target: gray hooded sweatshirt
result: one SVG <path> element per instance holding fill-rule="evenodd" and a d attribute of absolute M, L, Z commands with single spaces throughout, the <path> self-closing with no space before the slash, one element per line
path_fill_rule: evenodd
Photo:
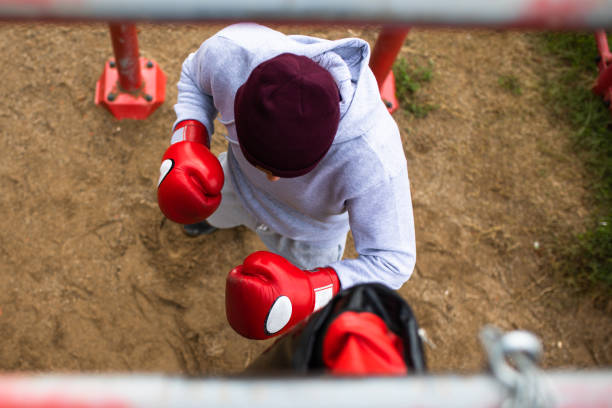
<path fill-rule="evenodd" d="M 281 235 L 322 247 L 342 241 L 350 228 L 359 258 L 341 260 L 330 265 L 338 274 L 342 289 L 361 283 L 378 282 L 396 289 L 409 279 L 415 264 L 415 242 L 413 216 L 407 165 L 398 128 L 381 100 L 376 81 L 368 66 L 370 53 L 369 45 L 364 40 L 353 38 L 332 41 L 305 36 L 287 35 L 260 25 L 242 23 L 228 26 L 206 41 L 184 61 L 178 87 L 178 98 L 175 108 L 178 122 L 189 119 L 200 121 L 205 125 L 210 135 L 214 134 L 213 122 L 219 113 L 219 121 L 227 127 L 229 176 L 245 208 L 260 222 Z M 256 66 L 266 60 L 287 52 L 311 58 L 331 73 L 341 94 L 339 127 L 330 150 L 312 171 L 302 176 L 270 182 L 264 173 L 253 166 L 244 158 L 238 143 L 234 118 L 234 100 L 236 92 Z"/>

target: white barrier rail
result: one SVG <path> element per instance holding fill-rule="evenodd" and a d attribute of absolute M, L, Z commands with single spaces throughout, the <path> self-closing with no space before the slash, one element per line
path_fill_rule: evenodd
<path fill-rule="evenodd" d="M 456 25 L 549 28 L 607 28 L 612 26 L 612 0 L 427 0 L 281 0 L 229 0 L 225 1 L 211 0 L 46 0 L 0 0 L 0 19 L 34 19 L 90 20 L 207 21 L 256 20 L 294 22 L 352 22 L 395 23 L 413 26 L 420 25 Z"/>
<path fill-rule="evenodd" d="M 416 406 L 423 408 L 460 407 L 473 408 L 501 406 L 506 396 L 504 388 L 492 377 L 483 375 L 469 376 L 435 376 L 388 378 L 343 378 L 327 377 L 305 378 L 267 378 L 251 379 L 229 378 L 194 379 L 158 376 L 120 376 L 10 376 L 0 377 L 0 406 L 4 408 L 71 407 L 110 407 L 159 408 L 163 407 L 260 408 L 290 407 L 295 408 L 329 407 L 340 408 L 382 407 L 389 408 Z M 601 408 L 612 407 L 612 371 L 558 372 L 542 373 L 542 383 L 548 388 L 552 407 L 564 408 L 594 407 Z"/>

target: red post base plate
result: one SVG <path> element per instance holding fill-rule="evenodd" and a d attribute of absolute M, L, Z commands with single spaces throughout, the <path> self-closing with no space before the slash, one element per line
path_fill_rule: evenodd
<path fill-rule="evenodd" d="M 396 95 L 395 80 L 394 75 L 391 70 L 383 82 L 380 90 L 381 97 L 387 108 L 390 113 L 392 113 L 398 109 L 399 105 Z"/>
<path fill-rule="evenodd" d="M 140 88 L 132 92 L 128 92 L 121 89 L 119 81 L 119 75 L 114 58 L 109 59 L 106 63 L 102 74 L 96 84 L 95 101 L 96 105 L 101 105 L 108 109 L 117 119 L 136 119 L 140 120 L 145 119 L 155 111 L 165 101 L 165 94 L 166 78 L 164 73 L 155 61 L 147 58 L 140 57 L 139 60 L 142 83 Z"/>

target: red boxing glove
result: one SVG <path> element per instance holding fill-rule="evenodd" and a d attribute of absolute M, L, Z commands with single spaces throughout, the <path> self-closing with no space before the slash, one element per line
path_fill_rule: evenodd
<path fill-rule="evenodd" d="M 224 181 L 223 171 L 218 159 L 207 149 L 208 138 L 205 127 L 197 121 L 183 121 L 178 125 L 173 138 L 174 142 L 178 133 L 181 132 L 181 138 L 167 149 L 162 159 L 157 195 L 159 207 L 166 217 L 175 222 L 183 224 L 192 224 L 202 221 L 210 216 L 218 207 L 221 201 L 221 191 Z"/>
<path fill-rule="evenodd" d="M 312 271 L 301 270 L 279 255 L 264 251 L 258 251 L 248 256 L 243 263 L 232 270 L 226 279 L 226 316 L 232 328 L 242 336 L 253 339 L 265 339 L 284 333 L 309 315 L 327 304 L 340 288 L 338 276 L 332 268 L 323 268 Z"/>

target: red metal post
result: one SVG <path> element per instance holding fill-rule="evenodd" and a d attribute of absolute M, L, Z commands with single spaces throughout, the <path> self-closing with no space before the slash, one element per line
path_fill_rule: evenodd
<path fill-rule="evenodd" d="M 396 58 L 399 53 L 410 28 L 402 27 L 398 27 L 384 26 L 379 33 L 373 49 L 370 61 L 370 66 L 377 81 L 382 98 L 390 112 L 394 112 L 398 107 L 398 102 L 395 95 L 395 79 L 391 68 Z"/>
<path fill-rule="evenodd" d="M 595 37 L 599 54 L 598 69 L 599 67 L 599 75 L 595 84 L 592 89 L 593 92 L 602 96 L 604 101 L 612 111 L 612 106 L 610 106 L 610 102 L 612 102 L 612 54 L 609 48 L 606 33 L 604 30 L 599 30 L 595 32 Z"/>
<path fill-rule="evenodd" d="M 139 56 L 137 32 L 134 24 L 115 23 L 109 24 L 114 55 L 114 59 L 109 59 L 105 65 L 103 72 L 96 85 L 95 103 L 104 106 L 118 119 L 145 119 L 151 114 L 164 102 L 166 79 L 165 74 L 153 60 L 145 58 Z"/>
<path fill-rule="evenodd" d="M 109 24 L 113 49 L 119 75 L 119 80 L 122 90 L 129 92 L 133 92 L 139 89 L 142 83 L 142 80 L 139 67 L 139 54 L 137 34 L 136 28 L 134 24 Z"/>
<path fill-rule="evenodd" d="M 597 30 L 595 33 L 595 37 L 597 45 L 598 51 L 602 59 L 600 63 L 609 64 L 612 60 L 612 53 L 611 53 L 608 45 L 606 32 L 603 30 Z"/>

